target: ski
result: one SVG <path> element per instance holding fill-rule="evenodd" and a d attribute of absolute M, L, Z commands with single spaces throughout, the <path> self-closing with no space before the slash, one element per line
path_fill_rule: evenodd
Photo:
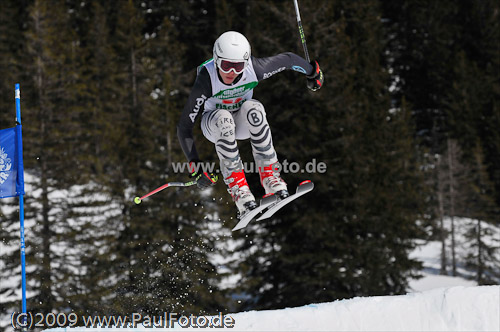
<path fill-rule="evenodd" d="M 292 201 L 309 192 L 314 189 L 314 183 L 309 180 L 305 180 L 297 186 L 296 193 L 285 198 L 277 201 L 277 202 L 268 208 L 263 215 L 256 220 L 259 221 L 269 218 L 273 215 L 279 210 L 286 205 Z"/>
<path fill-rule="evenodd" d="M 246 227 L 258 214 L 265 210 L 264 214 L 258 218 L 257 221 L 263 220 L 269 218 L 276 213 L 276 212 L 287 204 L 305 194 L 313 190 L 315 184 L 309 180 L 305 180 L 297 186 L 296 193 L 287 197 L 283 199 L 279 199 L 277 195 L 272 195 L 265 197 L 261 199 L 260 206 L 254 209 L 249 211 L 240 217 L 239 222 L 232 230 L 234 231 L 239 230 Z"/>
<path fill-rule="evenodd" d="M 248 211 L 241 216 L 240 216 L 238 224 L 231 230 L 234 231 L 239 230 L 246 227 L 250 222 L 253 218 L 254 218 L 265 209 L 271 205 L 276 203 L 278 198 L 274 195 L 273 195 L 262 198 L 259 206 L 252 210 Z"/>

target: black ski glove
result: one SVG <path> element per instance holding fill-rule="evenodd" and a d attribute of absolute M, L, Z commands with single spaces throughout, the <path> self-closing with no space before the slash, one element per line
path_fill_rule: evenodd
<path fill-rule="evenodd" d="M 195 179 L 197 186 L 200 190 L 204 190 L 210 187 L 215 185 L 218 179 L 218 176 L 212 173 L 204 172 L 203 171 L 202 163 L 199 161 L 193 161 L 189 163 L 190 178 Z"/>
<path fill-rule="evenodd" d="M 323 73 L 321 70 L 319 65 L 317 61 L 312 61 L 311 64 L 314 68 L 313 72 L 310 76 L 306 76 L 307 78 L 307 86 L 310 90 L 315 91 L 319 90 L 322 87 L 324 79 Z"/>

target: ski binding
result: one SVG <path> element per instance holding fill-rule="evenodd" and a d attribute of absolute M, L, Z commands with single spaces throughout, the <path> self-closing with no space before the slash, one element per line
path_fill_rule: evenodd
<path fill-rule="evenodd" d="M 305 180 L 297 186 L 296 193 L 289 196 L 283 199 L 279 199 L 277 195 L 273 195 L 267 196 L 261 199 L 260 206 L 254 209 L 249 211 L 242 215 L 239 222 L 232 230 L 239 230 L 247 226 L 250 222 L 254 218 L 260 213 L 265 210 L 265 212 L 256 220 L 259 221 L 269 218 L 273 215 L 279 210 L 290 202 L 311 191 L 314 189 L 314 183 L 309 180 Z"/>
<path fill-rule="evenodd" d="M 276 203 L 278 198 L 274 195 L 273 195 L 265 197 L 260 200 L 260 205 L 252 210 L 248 211 L 242 215 L 240 216 L 238 224 L 231 230 L 233 231 L 239 230 L 246 227 L 252 219 L 258 215 L 258 214 L 271 205 Z"/>
<path fill-rule="evenodd" d="M 307 180 L 300 183 L 296 190 L 296 193 L 285 198 L 280 200 L 276 203 L 267 209 L 265 213 L 256 220 L 259 221 L 269 218 L 280 209 L 292 201 L 309 192 L 313 190 L 315 184 L 309 180 Z"/>

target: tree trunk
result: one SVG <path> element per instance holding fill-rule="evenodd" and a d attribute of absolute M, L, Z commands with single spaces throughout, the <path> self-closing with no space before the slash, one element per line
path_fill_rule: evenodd
<path fill-rule="evenodd" d="M 477 221 L 477 251 L 478 249 L 477 256 L 477 281 L 478 285 L 481 285 L 482 283 L 484 267 L 483 264 L 482 252 L 481 231 L 482 233 L 481 225 L 481 221 L 479 218 Z"/>
<path fill-rule="evenodd" d="M 51 268 L 51 253 L 50 249 L 51 239 L 51 234 L 49 216 L 49 212 L 50 208 L 48 194 L 49 189 L 47 172 L 48 170 L 44 149 L 47 135 L 46 121 L 49 116 L 49 107 L 45 97 L 44 85 L 44 70 L 42 53 L 40 55 L 41 50 L 37 44 L 36 48 L 38 52 L 36 60 L 36 70 L 35 83 L 38 100 L 37 102 L 39 110 L 40 128 L 40 146 L 39 157 L 41 170 L 40 175 L 40 183 L 42 191 L 41 197 L 42 203 L 42 228 L 43 230 L 41 248 L 41 254 L 42 258 L 40 276 L 40 297 L 41 311 L 45 314 L 51 313 L 53 306 L 52 299 Z M 38 39 L 36 43 L 41 43 L 42 34 L 41 27 L 41 14 L 39 10 L 35 10 L 33 16 L 35 33 Z"/>
<path fill-rule="evenodd" d="M 444 187 L 442 179 L 441 160 L 440 155 L 437 159 L 437 180 L 438 192 L 437 192 L 440 226 L 439 234 L 441 243 L 441 264 L 440 275 L 447 275 L 446 262 L 446 236 L 447 234 L 444 223 Z"/>
<path fill-rule="evenodd" d="M 454 224 L 455 206 L 454 176 L 453 174 L 455 170 L 454 167 L 453 159 L 456 158 L 455 151 L 456 151 L 455 146 L 456 143 L 452 142 L 450 138 L 447 139 L 448 153 L 448 163 L 449 185 L 450 207 L 451 229 L 451 244 L 452 266 L 452 275 L 457 277 L 456 264 L 456 254 L 455 250 L 456 246 L 455 239 L 455 222 Z"/>

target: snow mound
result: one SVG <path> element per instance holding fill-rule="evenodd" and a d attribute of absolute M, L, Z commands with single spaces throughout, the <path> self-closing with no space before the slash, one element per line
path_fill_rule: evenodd
<path fill-rule="evenodd" d="M 410 280 L 409 284 L 412 292 L 421 292 L 430 290 L 438 288 L 446 288 L 459 286 L 470 287 L 477 286 L 477 282 L 472 280 L 462 279 L 464 278 L 442 275 L 437 275 L 424 272 L 422 274 L 422 278 L 417 280 Z"/>
<path fill-rule="evenodd" d="M 500 331 L 500 286 L 485 286 L 461 287 L 441 288 L 423 292 L 397 296 L 385 296 L 349 299 L 336 301 L 331 303 L 313 304 L 301 307 L 262 311 L 254 311 L 230 314 L 235 323 L 233 331 Z M 50 332 L 75 331 L 151 331 L 151 328 L 107 329 L 64 328 L 45 330 Z M 183 328 L 175 326 L 179 329 L 200 331 L 200 328 Z M 167 331 L 172 329 L 155 329 Z"/>

